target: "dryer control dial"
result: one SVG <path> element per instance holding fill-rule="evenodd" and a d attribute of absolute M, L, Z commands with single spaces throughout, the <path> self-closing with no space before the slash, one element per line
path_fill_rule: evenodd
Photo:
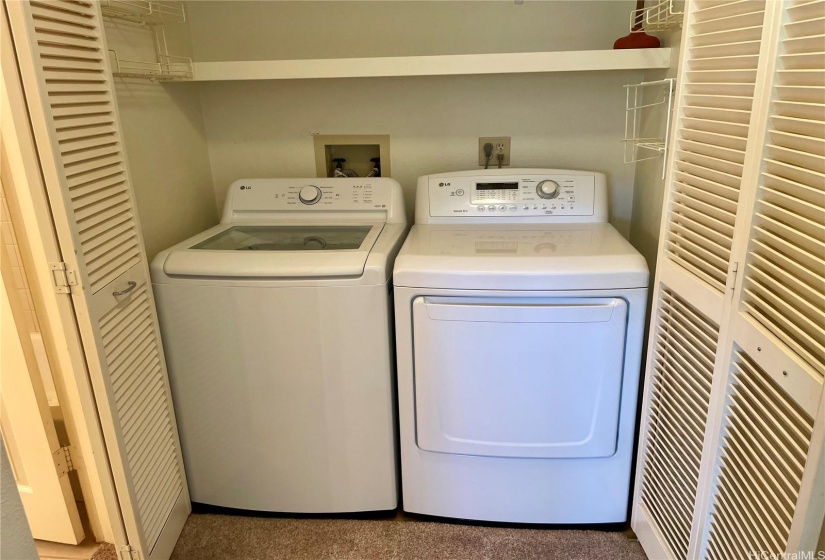
<path fill-rule="evenodd" d="M 299 193 L 299 200 L 304 204 L 310 205 L 316 203 L 321 200 L 322 192 L 320 188 L 313 185 L 309 185 L 302 188 Z"/>
<path fill-rule="evenodd" d="M 539 197 L 546 199 L 552 199 L 557 197 L 560 193 L 560 187 L 558 183 L 552 180 L 543 180 L 537 185 L 536 190 Z"/>

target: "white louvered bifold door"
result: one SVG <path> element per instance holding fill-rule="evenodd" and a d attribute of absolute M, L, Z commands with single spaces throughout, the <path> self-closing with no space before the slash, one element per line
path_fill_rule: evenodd
<path fill-rule="evenodd" d="M 695 0 L 687 2 L 674 124 L 673 154 L 669 163 L 650 336 L 632 525 L 650 558 L 694 559 L 701 558 L 728 559 L 813 549 L 825 516 L 825 464 L 822 460 L 825 355 L 825 0 L 776 1 L 772 0 Z"/>
<path fill-rule="evenodd" d="M 6 2 L 40 161 L 66 267 L 76 273 L 78 284 L 71 291 L 129 543 L 140 558 L 168 558 L 190 510 L 190 504 L 147 265 L 126 164 L 99 8 L 95 2 L 78 0 Z"/>

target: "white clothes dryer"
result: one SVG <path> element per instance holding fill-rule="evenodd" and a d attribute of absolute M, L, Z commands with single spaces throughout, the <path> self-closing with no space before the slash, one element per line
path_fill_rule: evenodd
<path fill-rule="evenodd" d="M 231 185 L 220 224 L 157 255 L 151 270 L 190 493 L 194 502 L 247 510 L 312 513 L 390 510 L 396 508 L 398 497 L 391 320 L 391 269 L 407 230 L 401 188 L 392 178 L 316 179 L 243 179 Z"/>
<path fill-rule="evenodd" d="M 394 279 L 403 507 L 408 512 L 463 519 L 508 522 L 571 524 L 624 522 L 627 517 L 636 407 L 649 270 L 643 258 L 607 221 L 607 192 L 604 174 L 552 169 L 500 169 L 430 175 L 418 179 L 415 223 L 395 262 Z"/>

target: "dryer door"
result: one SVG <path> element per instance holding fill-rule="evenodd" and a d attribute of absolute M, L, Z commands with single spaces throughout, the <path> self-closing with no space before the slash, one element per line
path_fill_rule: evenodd
<path fill-rule="evenodd" d="M 626 333 L 627 303 L 620 298 L 506 298 L 417 297 L 413 303 L 416 428 L 417 446 L 426 451 L 484 456 L 537 458 L 604 457 L 615 453 Z"/>

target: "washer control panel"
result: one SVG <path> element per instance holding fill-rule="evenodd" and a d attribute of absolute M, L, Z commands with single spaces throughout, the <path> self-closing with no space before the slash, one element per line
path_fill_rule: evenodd
<path fill-rule="evenodd" d="M 390 223 L 402 223 L 406 220 L 404 212 L 403 195 L 400 185 L 393 178 L 263 178 L 241 179 L 231 184 L 228 191 L 222 222 L 249 221 L 264 221 L 268 219 L 286 219 L 306 213 L 325 213 L 352 216 L 363 215 L 365 219 L 374 214 L 378 220 L 386 220 Z"/>
<path fill-rule="evenodd" d="M 523 175 L 515 176 L 498 175 L 454 176 L 429 176 L 429 215 L 442 217 L 464 215 L 494 217 L 523 216 L 527 217 L 548 216 L 594 216 L 596 179 L 594 175 L 582 174 Z"/>
<path fill-rule="evenodd" d="M 336 210 L 385 209 L 390 201 L 390 193 L 381 182 L 374 179 L 348 180 L 333 180 L 320 178 L 315 180 L 268 180 L 252 179 L 235 182 L 231 188 L 232 202 L 236 210 L 279 210 L 297 209 L 318 210 L 323 209 Z"/>

